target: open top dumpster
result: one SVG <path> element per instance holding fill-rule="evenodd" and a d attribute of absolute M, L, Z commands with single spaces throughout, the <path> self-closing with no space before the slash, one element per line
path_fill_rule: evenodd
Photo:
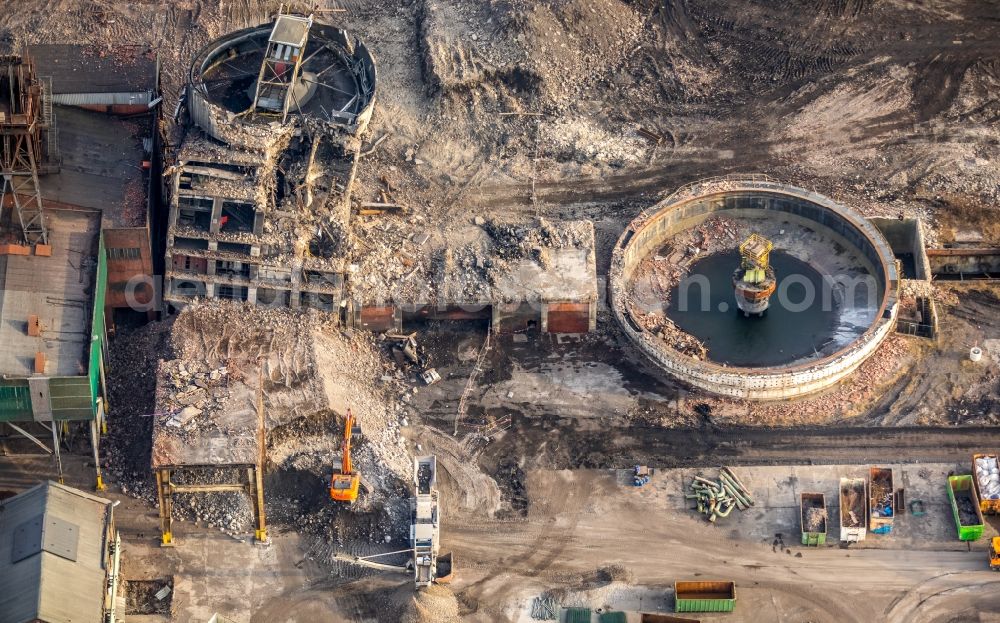
<path fill-rule="evenodd" d="M 1000 458 L 995 454 L 973 454 L 973 466 L 974 486 L 976 495 L 979 500 L 981 512 L 985 514 L 1000 514 Z"/>
<path fill-rule="evenodd" d="M 871 467 L 869 478 L 869 529 L 876 534 L 887 534 L 891 532 L 895 516 L 893 477 L 892 470 L 887 468 Z"/>
<path fill-rule="evenodd" d="M 827 533 L 827 513 L 825 495 L 821 493 L 801 493 L 800 501 L 801 541 L 803 545 L 818 545 L 825 544 Z"/>
<path fill-rule="evenodd" d="M 729 581 L 676 581 L 674 586 L 675 590 L 675 612 L 730 612 L 734 610 L 735 604 L 735 582 Z"/>
<path fill-rule="evenodd" d="M 958 534 L 958 538 L 963 541 L 970 541 L 978 539 L 982 536 L 984 529 L 984 522 L 979 503 L 974 487 L 973 476 L 967 475 L 949 476 L 947 489 Z"/>
<path fill-rule="evenodd" d="M 856 542 L 864 540 L 867 532 L 867 495 L 866 482 L 864 478 L 840 478 L 840 539 L 844 542 Z"/>

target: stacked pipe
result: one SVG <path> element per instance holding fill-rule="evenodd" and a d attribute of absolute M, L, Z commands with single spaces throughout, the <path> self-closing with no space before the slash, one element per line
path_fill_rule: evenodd
<path fill-rule="evenodd" d="M 721 467 L 717 480 L 712 480 L 699 476 L 695 476 L 690 487 L 691 493 L 685 494 L 686 499 L 695 500 L 698 512 L 707 516 L 708 521 L 714 522 L 720 517 L 726 518 L 732 511 L 734 507 L 743 511 L 754 505 L 754 500 L 749 490 L 735 474 L 728 467 Z"/>

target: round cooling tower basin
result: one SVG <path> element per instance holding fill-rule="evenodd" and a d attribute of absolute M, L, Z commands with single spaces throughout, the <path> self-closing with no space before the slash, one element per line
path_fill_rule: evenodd
<path fill-rule="evenodd" d="M 235 139 L 228 127 L 235 123 L 266 125 L 285 122 L 289 118 L 303 117 L 343 127 L 356 134 L 363 132 L 372 114 L 377 78 L 374 60 L 366 45 L 343 30 L 316 20 L 281 15 L 278 22 L 244 29 L 226 34 L 203 47 L 192 59 L 187 92 L 187 107 L 193 121 L 217 140 L 230 143 Z M 291 38 L 281 19 L 305 29 Z M 277 42 L 292 38 L 298 41 L 295 46 Z"/>
<path fill-rule="evenodd" d="M 707 180 L 685 186 L 632 221 L 618 241 L 612 255 L 609 290 L 614 314 L 625 333 L 659 368 L 695 387 L 725 396 L 757 400 L 781 400 L 806 395 L 831 386 L 855 370 L 895 327 L 897 275 L 894 254 L 876 226 L 854 211 L 816 193 L 759 176 Z M 760 239 L 773 245 L 763 256 L 752 255 L 741 242 Z M 746 296 L 761 284 L 767 285 L 765 298 L 748 305 Z"/>

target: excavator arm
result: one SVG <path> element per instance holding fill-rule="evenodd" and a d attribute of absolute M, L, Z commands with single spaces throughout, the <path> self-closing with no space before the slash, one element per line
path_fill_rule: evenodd
<path fill-rule="evenodd" d="M 353 465 L 351 459 L 351 449 L 352 431 L 354 424 L 354 417 L 351 410 L 348 409 L 344 432 L 342 458 L 341 473 L 346 474 L 353 474 Z"/>
<path fill-rule="evenodd" d="M 351 445 L 355 420 L 353 414 L 349 408 L 346 419 L 343 441 L 341 468 L 339 473 L 334 473 L 331 478 L 329 492 L 333 500 L 352 503 L 357 499 L 360 486 L 360 475 L 353 470 L 353 464 L 351 458 Z"/>

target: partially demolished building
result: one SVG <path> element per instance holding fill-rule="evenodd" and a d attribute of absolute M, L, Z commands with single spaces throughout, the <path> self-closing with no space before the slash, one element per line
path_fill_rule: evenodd
<path fill-rule="evenodd" d="M 349 211 L 349 189 L 356 165 L 359 141 L 373 110 L 376 77 L 373 59 L 364 44 L 339 29 L 298 16 L 280 15 L 273 25 L 238 31 L 214 42 L 195 56 L 185 102 L 191 122 L 201 131 L 188 133 L 172 172 L 164 299 L 177 306 L 199 297 L 230 299 L 275 306 L 312 307 L 332 311 L 341 299 L 345 267 L 343 242 Z"/>
<path fill-rule="evenodd" d="M 588 222 L 552 223 L 546 222 L 504 223 L 475 219 L 475 224 L 454 218 L 431 233 L 410 231 L 394 240 L 365 238 L 373 228 L 352 220 L 352 191 L 364 132 L 373 113 L 376 85 L 375 62 L 364 44 L 341 30 L 304 16 L 279 15 L 274 23 L 229 34 L 206 47 L 193 60 L 184 102 L 192 127 L 171 170 L 164 300 L 177 308 L 201 298 L 228 299 L 261 305 L 332 312 L 344 324 L 380 331 L 400 329 L 406 318 L 488 319 L 498 331 L 537 330 L 557 332 L 592 331 L 596 323 L 597 292 L 593 226 Z M 371 216 L 359 203 L 359 219 Z"/>

